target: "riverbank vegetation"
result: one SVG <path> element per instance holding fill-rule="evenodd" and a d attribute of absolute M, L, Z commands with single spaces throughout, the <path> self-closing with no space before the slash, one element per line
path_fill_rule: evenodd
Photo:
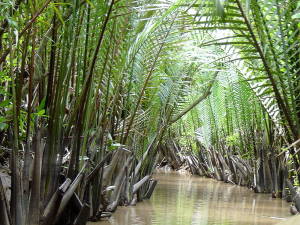
<path fill-rule="evenodd" d="M 129 205 L 151 196 L 157 182 L 150 178 L 156 166 L 166 162 L 177 168 L 186 166 L 191 172 L 242 185 L 247 185 L 259 192 L 270 192 L 275 197 L 287 198 L 291 193 L 299 212 L 300 200 L 292 185 L 298 185 L 300 176 L 299 146 L 300 116 L 300 66 L 299 25 L 300 5 L 299 1 L 232 0 L 228 1 L 188 0 L 126 1 L 122 0 L 88 1 L 58 1 L 6 0 L 1 2 L 0 29 L 0 175 L 0 223 L 6 225 L 41 224 L 85 224 L 88 219 L 97 220 L 116 210 L 118 205 Z"/>

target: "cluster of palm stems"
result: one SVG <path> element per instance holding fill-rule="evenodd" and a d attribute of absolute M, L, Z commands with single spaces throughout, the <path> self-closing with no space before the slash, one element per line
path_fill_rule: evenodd
<path fill-rule="evenodd" d="M 118 205 L 127 205 L 151 196 L 156 183 L 151 177 L 155 167 L 167 153 L 163 154 L 162 147 L 168 148 L 168 143 L 176 141 L 183 147 L 181 153 L 201 159 L 201 154 L 221 154 L 238 157 L 244 160 L 252 159 L 254 169 L 264 166 L 259 178 L 266 179 L 270 160 L 280 167 L 297 182 L 299 166 L 300 96 L 299 27 L 298 22 L 299 4 L 295 1 L 232 0 L 228 1 L 197 0 L 193 1 L 183 0 L 132 1 L 118 0 L 89 1 L 21 0 L 1 2 L 0 29 L 0 149 L 1 176 L 0 183 L 0 223 L 5 225 L 40 224 L 85 224 L 88 219 L 95 220 L 116 209 Z"/>

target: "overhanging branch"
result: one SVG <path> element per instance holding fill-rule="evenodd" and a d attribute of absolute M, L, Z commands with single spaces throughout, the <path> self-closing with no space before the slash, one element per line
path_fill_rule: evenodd
<path fill-rule="evenodd" d="M 176 116 L 175 117 L 171 119 L 170 124 L 172 124 L 176 122 L 180 119 L 186 114 L 190 111 L 201 102 L 207 98 L 211 93 L 211 89 L 215 81 L 215 79 L 218 73 L 218 70 L 214 75 L 213 79 L 210 82 L 204 93 L 190 105 L 184 110 Z"/>

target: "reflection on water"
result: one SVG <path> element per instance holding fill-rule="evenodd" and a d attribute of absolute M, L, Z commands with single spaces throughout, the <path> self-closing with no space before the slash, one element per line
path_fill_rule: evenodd
<path fill-rule="evenodd" d="M 96 223 L 91 223 L 88 225 L 247 225 L 267 225 L 279 223 L 289 216 L 288 203 L 278 199 L 272 199 L 270 195 L 262 194 L 255 194 L 246 188 L 235 186 L 210 179 L 170 173 L 171 174 L 157 174 L 156 177 L 159 181 L 151 200 L 144 201 L 132 207 L 119 207 L 109 220 Z"/>

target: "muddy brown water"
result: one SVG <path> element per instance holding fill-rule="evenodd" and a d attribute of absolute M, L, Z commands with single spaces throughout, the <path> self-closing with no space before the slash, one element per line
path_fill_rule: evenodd
<path fill-rule="evenodd" d="M 90 223 L 87 225 L 268 225 L 280 223 L 290 218 L 289 207 L 288 203 L 279 199 L 272 199 L 269 194 L 256 194 L 252 191 L 246 188 L 220 182 L 211 179 L 175 173 L 160 173 L 155 175 L 159 182 L 151 199 L 139 203 L 135 206 L 125 207 L 119 207 L 112 217 L 107 220 L 95 223 Z"/>

